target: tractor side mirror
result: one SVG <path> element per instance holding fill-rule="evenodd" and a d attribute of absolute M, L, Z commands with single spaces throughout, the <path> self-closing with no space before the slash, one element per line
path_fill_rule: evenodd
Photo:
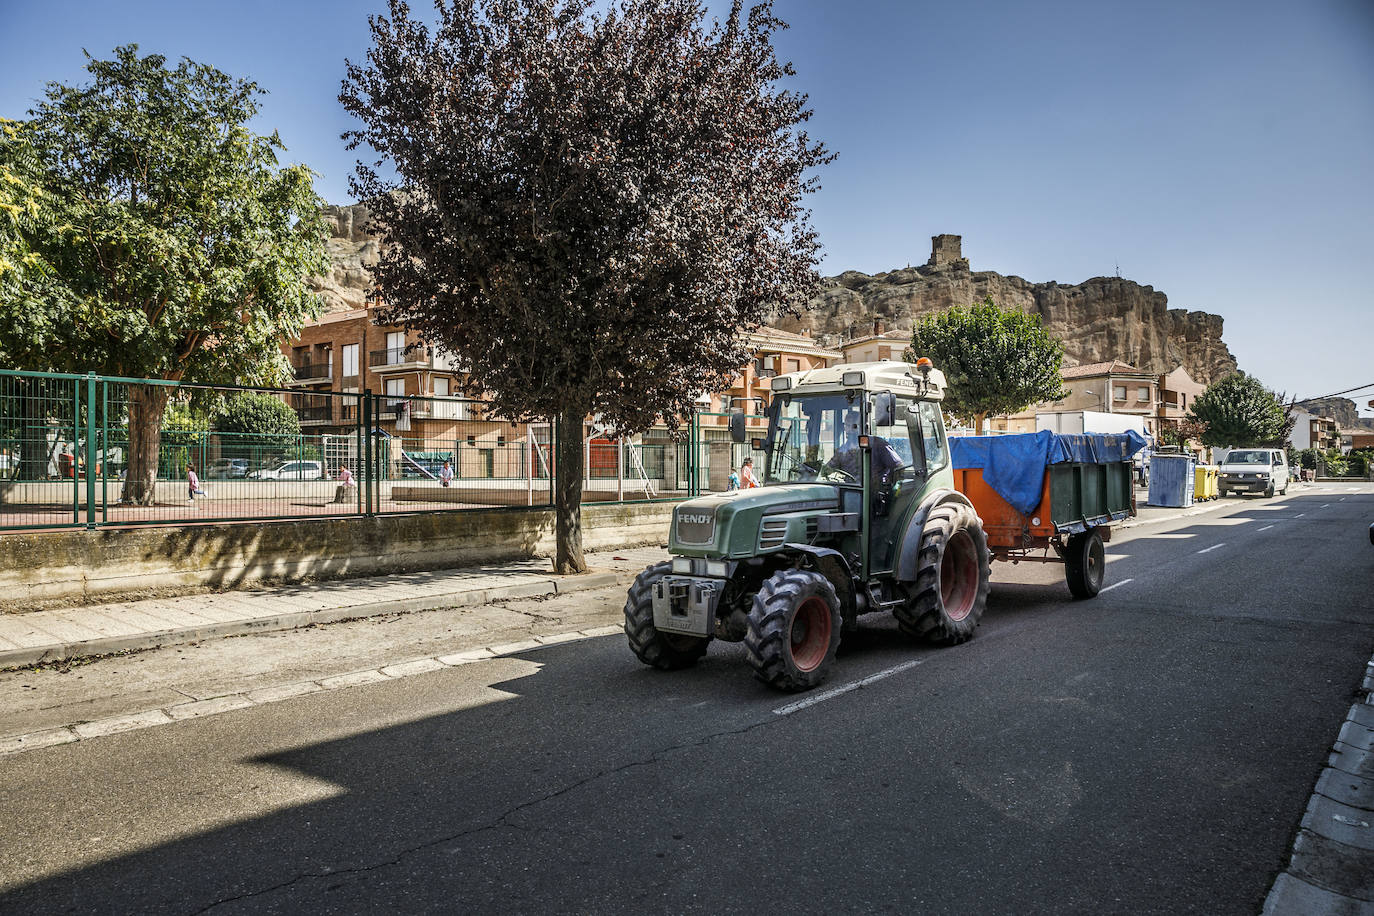
<path fill-rule="evenodd" d="M 738 444 L 742 444 L 747 441 L 747 418 L 745 414 L 741 413 L 732 413 L 729 418 L 729 428 L 732 440 Z"/>
<path fill-rule="evenodd" d="M 766 447 L 765 439 L 758 437 L 754 437 L 750 443 L 752 449 L 756 451 L 763 451 Z"/>
<path fill-rule="evenodd" d="M 895 397 L 891 392 L 885 391 L 875 394 L 873 404 L 874 408 L 873 425 L 887 427 L 894 425 L 896 409 Z"/>

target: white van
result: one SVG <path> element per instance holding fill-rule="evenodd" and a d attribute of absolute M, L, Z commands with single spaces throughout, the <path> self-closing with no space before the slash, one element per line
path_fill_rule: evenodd
<path fill-rule="evenodd" d="M 1272 497 L 1275 493 L 1286 494 L 1290 480 L 1285 451 L 1281 449 L 1256 449 L 1236 449 L 1226 453 L 1219 463 L 1218 486 L 1219 495 L 1225 496 L 1229 493 L 1261 493 L 1266 497 Z"/>

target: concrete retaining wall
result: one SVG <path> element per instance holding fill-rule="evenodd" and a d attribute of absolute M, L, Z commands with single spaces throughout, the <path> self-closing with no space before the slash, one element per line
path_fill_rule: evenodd
<path fill-rule="evenodd" d="M 275 522 L 250 525 L 216 525 L 39 532 L 0 535 L 0 610 L 13 612 L 55 600 L 76 601 L 142 594 L 154 589 L 234 588 L 265 580 L 282 582 L 470 566 L 540 556 L 551 556 L 555 548 L 553 510 L 481 510 L 463 512 Z M 583 545 L 588 552 L 666 543 L 672 503 L 587 506 L 582 509 Z"/>

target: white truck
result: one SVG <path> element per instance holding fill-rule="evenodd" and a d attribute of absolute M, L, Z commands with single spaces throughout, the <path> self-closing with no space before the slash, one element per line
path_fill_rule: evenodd
<path fill-rule="evenodd" d="M 1144 417 L 1138 415 L 1084 410 L 1040 412 L 1036 414 L 1036 431 L 1048 430 L 1061 435 L 1078 435 L 1088 433 L 1111 434 L 1135 431 L 1147 440 L 1151 445 L 1140 451 L 1134 459 L 1137 478 L 1142 485 L 1148 481 L 1149 452 L 1153 450 L 1154 440 L 1147 430 Z"/>

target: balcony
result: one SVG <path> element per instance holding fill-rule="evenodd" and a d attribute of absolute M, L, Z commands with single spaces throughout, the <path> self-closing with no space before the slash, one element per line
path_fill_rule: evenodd
<path fill-rule="evenodd" d="M 298 408 L 296 412 L 301 425 L 330 423 L 333 419 L 333 411 L 331 405 Z"/>
<path fill-rule="evenodd" d="M 432 368 L 434 364 L 433 356 L 422 347 L 405 347 L 370 351 L 369 356 L 369 366 L 377 375 L 417 369 Z"/>
<path fill-rule="evenodd" d="M 332 361 L 322 363 L 306 363 L 294 367 L 293 381 L 298 384 L 315 384 L 331 382 L 333 375 Z"/>

